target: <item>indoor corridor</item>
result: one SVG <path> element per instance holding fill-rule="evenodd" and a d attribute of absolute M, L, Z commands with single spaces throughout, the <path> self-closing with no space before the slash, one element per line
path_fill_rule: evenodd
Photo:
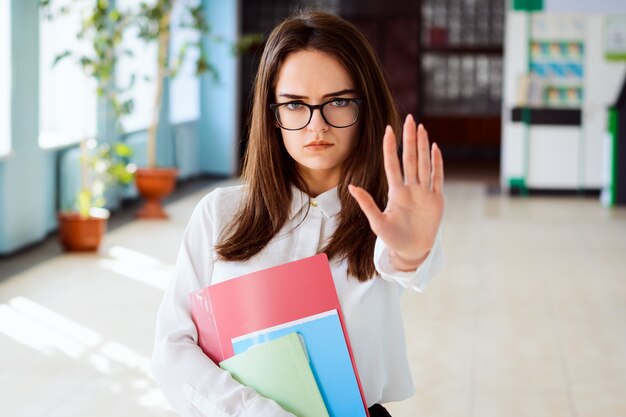
<path fill-rule="evenodd" d="M 558 197 L 509 197 L 490 192 L 482 181 L 451 179 L 445 184 L 446 208 L 443 225 L 445 267 L 424 293 L 406 293 L 403 299 L 406 332 L 416 395 L 405 402 L 386 405 L 395 417 L 562 417 L 617 417 L 626 415 L 626 328 L 626 290 L 624 262 L 626 251 L 626 209 L 603 209 L 596 198 Z M 166 206 L 172 217 L 167 221 L 133 221 L 108 232 L 98 254 L 60 254 L 0 281 L 0 415 L 21 417 L 174 416 L 151 378 L 149 368 L 156 312 L 174 263 L 185 225 L 196 202 L 209 190 L 204 188 Z"/>

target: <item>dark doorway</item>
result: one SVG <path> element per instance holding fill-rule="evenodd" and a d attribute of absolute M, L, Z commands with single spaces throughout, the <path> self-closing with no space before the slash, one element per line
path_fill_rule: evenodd
<path fill-rule="evenodd" d="M 420 96 L 422 121 L 432 137 L 442 148 L 450 172 L 458 171 L 495 169 L 494 176 L 498 177 L 501 133 L 502 66 L 505 1 L 497 0 L 422 0 L 421 5 L 421 57 Z"/>

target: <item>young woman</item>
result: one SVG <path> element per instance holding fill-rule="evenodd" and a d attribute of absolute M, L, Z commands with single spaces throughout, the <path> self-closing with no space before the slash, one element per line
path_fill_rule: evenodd
<path fill-rule="evenodd" d="M 240 384 L 208 358 L 197 345 L 197 332 L 189 313 L 188 296 L 194 290 L 245 274 L 325 252 L 328 256 L 364 392 L 371 416 L 389 415 L 380 403 L 406 399 L 414 393 L 406 352 L 400 302 L 404 289 L 422 290 L 442 263 L 438 231 L 443 213 L 443 159 L 436 144 L 430 149 L 426 131 L 409 116 L 404 121 L 402 163 L 398 159 L 396 135 L 401 124 L 381 67 L 365 37 L 348 22 L 324 13 L 305 13 L 284 21 L 269 35 L 255 82 L 250 134 L 243 175 L 244 185 L 217 189 L 206 196 L 196 207 L 184 236 L 173 278 L 158 313 L 153 369 L 156 380 L 175 410 L 182 416 L 221 416 L 280 417 L 292 415 L 251 389 Z"/>

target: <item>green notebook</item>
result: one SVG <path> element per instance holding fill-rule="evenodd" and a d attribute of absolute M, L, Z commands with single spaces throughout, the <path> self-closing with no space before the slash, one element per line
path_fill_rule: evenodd
<path fill-rule="evenodd" d="M 261 395 L 277 402 L 281 407 L 299 417 L 329 417 L 328 413 L 310 367 L 303 343 L 297 333 L 291 333 L 280 338 L 254 347 L 221 362 L 219 366 L 230 373 L 239 382 L 254 389 Z"/>

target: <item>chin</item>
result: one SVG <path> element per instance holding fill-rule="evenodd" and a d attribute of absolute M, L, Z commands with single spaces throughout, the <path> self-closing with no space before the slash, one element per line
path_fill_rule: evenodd
<path fill-rule="evenodd" d="M 297 161 L 299 166 L 305 170 L 314 171 L 332 171 L 337 169 L 342 164 L 338 163 L 325 161 L 324 162 L 320 161 L 305 161 L 301 160 Z"/>
<path fill-rule="evenodd" d="M 337 169 L 340 164 L 338 163 L 333 163 L 329 162 L 325 163 L 324 162 L 320 163 L 320 162 L 313 161 L 311 162 L 306 163 L 301 163 L 301 165 L 307 169 L 315 171 L 325 171 Z"/>

